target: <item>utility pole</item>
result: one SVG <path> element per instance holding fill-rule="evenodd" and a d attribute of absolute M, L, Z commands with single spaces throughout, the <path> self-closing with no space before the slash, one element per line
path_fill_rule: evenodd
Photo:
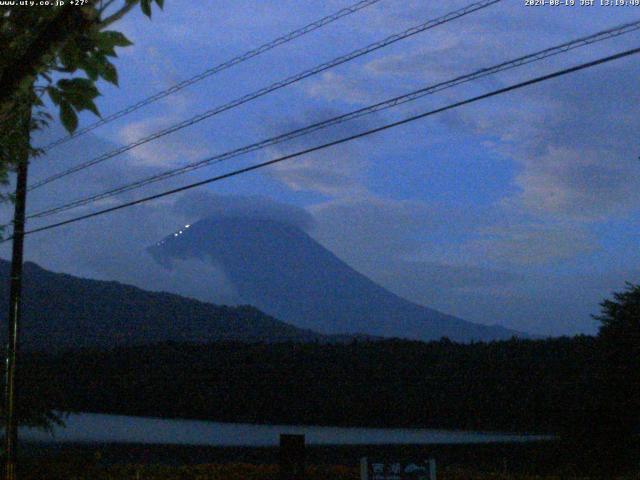
<path fill-rule="evenodd" d="M 5 465 L 4 480 L 16 480 L 17 458 L 17 444 L 18 438 L 17 431 L 16 398 L 16 373 L 18 350 L 18 337 L 21 314 L 22 272 L 23 260 L 27 180 L 30 138 L 31 108 L 30 97 L 26 103 L 27 109 L 22 117 L 24 124 L 19 127 L 24 137 L 18 139 L 21 143 L 16 150 L 20 156 L 18 160 L 12 241 L 12 257 L 10 283 L 10 300 L 8 314 L 8 339 L 6 357 L 4 412 L 5 412 L 5 437 L 4 441 Z"/>

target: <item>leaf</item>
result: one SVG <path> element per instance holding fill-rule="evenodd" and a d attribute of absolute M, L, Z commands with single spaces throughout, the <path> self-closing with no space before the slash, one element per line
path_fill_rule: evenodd
<path fill-rule="evenodd" d="M 98 110 L 93 100 L 96 96 L 97 90 L 93 89 L 94 90 L 66 90 L 61 92 L 60 95 L 62 99 L 60 103 L 70 103 L 76 111 L 87 110 L 99 116 Z"/>
<path fill-rule="evenodd" d="M 64 90 L 72 90 L 83 91 L 94 90 L 93 82 L 87 79 L 79 77 L 68 79 L 60 79 L 57 83 L 60 88 Z"/>
<path fill-rule="evenodd" d="M 107 49 L 103 50 L 104 54 L 107 56 L 115 58 L 118 57 L 118 56 L 114 48 L 109 48 L 111 49 Z"/>
<path fill-rule="evenodd" d="M 115 51 L 115 46 L 112 41 L 109 35 L 103 36 L 100 31 L 99 33 L 95 35 L 95 49 L 90 52 L 90 55 L 95 56 L 97 55 L 102 56 L 106 55 L 115 57 L 117 55 Z"/>
<path fill-rule="evenodd" d="M 60 104 L 60 117 L 64 127 L 69 133 L 73 133 L 76 129 L 78 124 L 78 120 L 77 115 L 73 108 L 69 103 L 65 101 Z"/>
<path fill-rule="evenodd" d="M 67 79 L 62 79 L 57 82 L 58 87 L 62 90 L 63 95 L 72 98 L 79 98 L 77 97 L 92 99 L 98 96 L 99 92 L 92 80 L 85 78 L 77 77 L 79 78 Z"/>
<path fill-rule="evenodd" d="M 151 0 L 141 0 L 141 8 L 143 13 L 150 18 L 152 13 L 151 8 Z"/>
<path fill-rule="evenodd" d="M 62 100 L 62 97 L 59 90 L 55 87 L 47 87 L 47 92 L 50 98 L 55 105 L 59 105 Z"/>
<path fill-rule="evenodd" d="M 88 110 L 95 114 L 95 115 L 99 117 L 101 116 L 93 100 L 87 99 L 85 99 L 81 104 L 75 105 L 74 106 L 76 109 L 81 110 Z"/>
<path fill-rule="evenodd" d="M 99 74 L 99 66 L 96 61 L 94 57 L 87 57 L 79 65 L 82 70 L 86 73 L 90 80 L 95 82 L 98 78 Z"/>
<path fill-rule="evenodd" d="M 103 71 L 105 67 L 109 62 L 107 56 L 101 52 L 97 52 L 88 60 L 93 64 L 94 64 L 97 70 L 97 74 L 101 76 Z"/>
<path fill-rule="evenodd" d="M 71 41 L 66 43 L 64 47 L 60 50 L 59 55 L 60 61 L 65 68 L 69 70 L 74 71 L 77 67 L 81 59 L 81 51 L 76 41 Z"/>
<path fill-rule="evenodd" d="M 164 5 L 164 0 L 156 0 L 156 2 L 160 9 L 163 9 Z"/>
<path fill-rule="evenodd" d="M 117 86 L 118 86 L 118 76 L 117 71 L 113 64 L 106 62 L 100 75 L 107 81 Z"/>
<path fill-rule="evenodd" d="M 120 32 L 114 31 L 104 31 L 99 33 L 98 40 L 98 47 L 108 46 L 113 47 L 125 47 L 133 45 L 133 44 L 125 35 Z"/>

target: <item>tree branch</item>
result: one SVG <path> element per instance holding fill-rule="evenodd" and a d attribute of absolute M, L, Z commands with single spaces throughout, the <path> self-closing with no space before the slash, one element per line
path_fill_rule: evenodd
<path fill-rule="evenodd" d="M 101 5 L 99 9 L 99 13 L 102 14 L 114 3 L 115 3 L 116 0 L 108 0 L 102 4 Z"/>
<path fill-rule="evenodd" d="M 140 0 L 126 0 L 126 5 L 122 7 L 117 11 L 105 19 L 100 21 L 101 29 L 119 20 L 127 14 L 131 10 L 132 10 L 139 1 Z"/>

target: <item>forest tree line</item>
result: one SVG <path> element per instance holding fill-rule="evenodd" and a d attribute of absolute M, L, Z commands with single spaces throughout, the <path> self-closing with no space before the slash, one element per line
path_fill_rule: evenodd
<path fill-rule="evenodd" d="M 23 371 L 32 397 L 49 399 L 50 406 L 58 410 L 201 419 L 238 422 L 446 428 L 535 432 L 561 432 L 602 415 L 607 399 L 603 397 L 596 338 L 584 336 L 549 340 L 516 340 L 490 343 L 458 344 L 446 341 L 426 343 L 396 340 L 342 344 L 298 343 L 257 344 L 234 343 L 194 344 L 163 344 L 98 351 L 70 352 L 57 356 L 31 354 Z"/>
<path fill-rule="evenodd" d="M 24 408 L 199 419 L 235 422 L 367 426 L 421 427 L 554 433 L 613 438 L 640 432 L 640 287 L 632 286 L 602 304 L 600 335 L 538 340 L 516 339 L 484 343 L 459 344 L 450 341 L 424 342 L 393 339 L 376 341 L 356 340 L 345 343 L 295 342 L 271 343 L 220 342 L 203 344 L 185 343 L 166 343 L 99 350 L 88 349 L 55 354 L 26 354 L 22 371 L 21 402 Z"/>

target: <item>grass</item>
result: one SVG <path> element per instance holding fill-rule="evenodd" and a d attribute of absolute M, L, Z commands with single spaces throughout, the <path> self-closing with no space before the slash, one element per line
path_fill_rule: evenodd
<path fill-rule="evenodd" d="M 63 462 L 56 463 L 46 462 L 38 465 L 31 465 L 20 477 L 25 480 L 47 479 L 52 480 L 210 480 L 278 480 L 278 465 L 256 465 L 243 463 L 199 465 L 178 467 L 166 466 L 157 466 L 127 465 L 104 467 Z M 511 474 L 507 473 L 474 471 L 466 468 L 447 467 L 438 472 L 438 480 L 593 480 L 604 478 L 619 480 L 636 480 L 640 477 L 636 475 L 628 476 L 585 477 L 568 474 L 543 476 Z M 331 465 L 309 465 L 306 470 L 305 480 L 359 480 L 359 469 L 351 466 Z"/>
<path fill-rule="evenodd" d="M 432 445 L 317 446 L 312 444 L 306 448 L 307 470 L 304 480 L 359 480 L 359 462 L 362 457 L 385 459 L 418 459 L 435 458 L 438 463 L 438 480 L 640 480 L 640 441 L 621 448 L 599 448 L 564 442 L 540 442 L 525 444 Z M 121 444 L 86 444 L 40 445 L 23 445 L 20 465 L 20 480 L 179 480 L 278 480 L 278 460 L 279 452 L 277 447 L 227 447 Z"/>

